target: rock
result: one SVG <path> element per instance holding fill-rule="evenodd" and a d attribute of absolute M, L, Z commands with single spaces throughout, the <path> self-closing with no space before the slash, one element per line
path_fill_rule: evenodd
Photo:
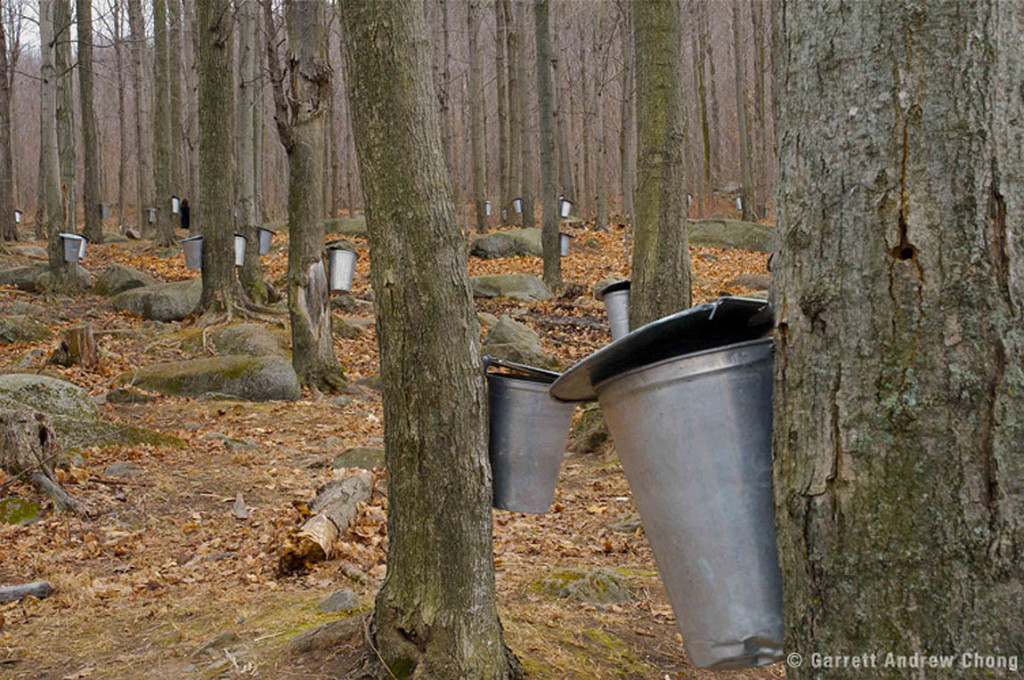
<path fill-rule="evenodd" d="M 775 251 L 776 228 L 770 225 L 726 219 L 709 219 L 705 220 L 689 220 L 689 241 L 691 245 L 709 245 L 725 248 L 744 249 L 765 252 Z"/>
<path fill-rule="evenodd" d="M 112 464 L 104 470 L 104 475 L 109 477 L 132 476 L 144 472 L 145 470 L 128 462 L 120 461 Z"/>
<path fill-rule="evenodd" d="M 128 237 L 117 232 L 111 232 L 103 232 L 103 243 L 108 244 L 128 242 Z"/>
<path fill-rule="evenodd" d="M 342 408 L 346 407 L 352 403 L 354 399 L 348 395 L 338 395 L 327 400 L 329 404 Z"/>
<path fill-rule="evenodd" d="M 14 496 L 0 499 L 0 525 L 6 524 L 11 525 L 22 525 L 29 524 L 39 519 L 42 512 L 42 506 L 37 502 L 21 498 Z"/>
<path fill-rule="evenodd" d="M 355 312 L 358 306 L 355 299 L 352 295 L 345 293 L 341 294 L 337 294 L 331 298 L 331 309 L 347 314 L 351 314 Z"/>
<path fill-rule="evenodd" d="M 157 281 L 147 274 L 120 264 L 114 264 L 107 267 L 96 280 L 94 287 L 94 292 L 99 295 L 110 297 L 127 290 L 148 286 L 157 285 Z"/>
<path fill-rule="evenodd" d="M 534 275 L 518 273 L 520 274 L 507 274 L 476 276 L 470 279 L 474 297 L 492 298 L 499 297 L 507 297 L 524 300 L 544 301 L 551 299 L 551 293 L 542 281 Z"/>
<path fill-rule="evenodd" d="M 37 281 L 41 274 L 48 270 L 48 265 L 44 262 L 30 265 L 8 269 L 0 270 L 0 286 L 13 286 L 23 291 L 36 292 Z"/>
<path fill-rule="evenodd" d="M 96 420 L 100 415 L 85 390 L 78 386 L 66 381 L 46 376 L 34 374 L 0 374 L 0 409 L 9 410 L 29 410 L 42 412 L 52 416 L 61 416 L 82 420 Z"/>
<path fill-rule="evenodd" d="M 626 512 L 618 515 L 606 524 L 609 529 L 616 532 L 633 534 L 642 526 L 640 517 L 636 513 L 630 512 Z"/>
<path fill-rule="evenodd" d="M 88 289 L 93 287 L 93 278 L 91 273 L 81 265 L 75 264 L 71 268 L 71 277 L 72 285 L 80 289 Z M 48 291 L 51 287 L 50 283 L 51 275 L 48 269 L 39 275 L 36 281 L 36 291 Z"/>
<path fill-rule="evenodd" d="M 359 386 L 365 387 L 375 392 L 382 392 L 382 386 L 381 377 L 378 373 L 373 375 L 367 376 L 356 381 L 355 384 Z"/>
<path fill-rule="evenodd" d="M 570 599 L 589 604 L 600 605 L 619 604 L 627 602 L 631 599 L 628 585 L 623 578 L 611 569 L 601 567 L 588 571 L 569 570 L 555 573 L 543 580 L 535 586 L 543 592 L 556 597 Z"/>
<path fill-rule="evenodd" d="M 244 500 L 243 493 L 238 492 L 232 508 L 233 515 L 236 519 L 245 520 L 249 518 L 249 513 Z"/>
<path fill-rule="evenodd" d="M 216 652 L 240 641 L 237 634 L 232 631 L 227 631 L 220 634 L 195 650 L 191 656 L 194 658 L 208 652 Z"/>
<path fill-rule="evenodd" d="M 367 233 L 365 216 L 361 215 L 357 215 L 353 217 L 345 217 L 325 220 L 323 224 L 325 234 L 341 234 L 347 236 L 365 236 Z"/>
<path fill-rule="evenodd" d="M 356 609 L 360 606 L 361 602 L 360 598 L 356 593 L 349 589 L 339 589 L 324 599 L 317 605 L 317 609 L 323 612 L 328 613 Z"/>
<path fill-rule="evenodd" d="M 224 434 L 214 432 L 205 434 L 202 437 L 203 440 L 219 440 L 223 442 L 226 448 L 230 451 L 249 450 L 259 448 L 259 444 L 245 439 L 234 438 Z"/>
<path fill-rule="evenodd" d="M 5 344 L 25 342 L 34 342 L 46 339 L 51 335 L 47 327 L 30 317 L 21 315 L 5 315 L 0 317 L 0 342 Z"/>
<path fill-rule="evenodd" d="M 202 292 L 202 280 L 197 278 L 189 280 L 142 287 L 125 291 L 113 297 L 111 302 L 115 310 L 127 312 L 144 318 L 163 322 L 178 321 L 188 317 L 199 304 Z"/>
<path fill-rule="evenodd" d="M 289 339 L 284 330 L 255 323 L 241 323 L 212 329 L 206 332 L 206 345 L 222 356 L 232 355 L 259 356 L 278 356 L 290 358 Z M 182 350 L 197 352 L 203 350 L 203 331 L 197 331 L 190 334 L 182 344 Z"/>
<path fill-rule="evenodd" d="M 48 254 L 45 248 L 39 246 L 27 245 L 10 245 L 8 248 L 12 254 L 33 259 L 46 260 L 48 259 Z"/>
<path fill-rule="evenodd" d="M 610 434 L 601 409 L 597 404 L 588 404 L 583 408 L 579 417 L 573 425 L 570 438 L 569 450 L 575 453 L 605 453 L 610 447 Z"/>
<path fill-rule="evenodd" d="M 558 370 L 561 363 L 553 357 L 545 355 L 541 346 L 540 336 L 529 327 L 505 315 L 491 329 L 483 344 L 483 353 L 496 358 L 537 367 Z"/>
<path fill-rule="evenodd" d="M 771 276 L 767 274 L 744 273 L 728 283 L 727 286 L 736 286 L 758 290 L 768 290 L 771 285 Z"/>
<path fill-rule="evenodd" d="M 584 295 L 587 293 L 587 289 L 586 285 L 578 282 L 564 282 L 557 299 L 563 301 L 571 301 Z"/>
<path fill-rule="evenodd" d="M 336 315 L 332 321 L 332 330 L 333 334 L 336 338 L 353 339 L 363 336 L 365 332 L 362 326 L 356 324 L 345 318 Z"/>
<path fill-rule="evenodd" d="M 629 280 L 625 277 L 619 276 L 612 276 L 603 279 L 594 284 L 593 291 L 593 296 L 595 300 L 603 300 L 603 291 L 608 287 L 613 284 Z"/>
<path fill-rule="evenodd" d="M 152 395 L 130 387 L 114 388 L 104 395 L 106 403 L 115 404 L 137 404 L 148 403 L 154 401 L 154 397 Z"/>
<path fill-rule="evenodd" d="M 144 389 L 174 396 L 199 396 L 211 393 L 255 401 L 299 399 L 301 393 L 298 378 L 289 360 L 275 356 L 250 357 L 246 356 L 223 356 L 152 365 L 122 374 L 118 379 L 119 384 L 136 386 Z"/>
<path fill-rule="evenodd" d="M 493 326 L 498 323 L 499 320 L 497 316 L 486 312 L 478 312 L 478 321 L 482 329 L 489 329 Z"/>
<path fill-rule="evenodd" d="M 333 468 L 337 469 L 342 468 L 356 468 L 370 470 L 376 468 L 385 469 L 385 452 L 382 448 L 366 447 L 352 447 L 337 455 L 333 461 Z"/>
<path fill-rule="evenodd" d="M 527 228 L 495 232 L 484 236 L 478 237 L 472 242 L 470 253 L 472 256 L 489 259 L 531 255 L 542 257 L 541 228 Z"/>
<path fill-rule="evenodd" d="M 339 449 L 344 448 L 345 444 L 344 440 L 340 437 L 333 436 L 327 438 L 321 446 L 321 448 L 332 449 Z"/>

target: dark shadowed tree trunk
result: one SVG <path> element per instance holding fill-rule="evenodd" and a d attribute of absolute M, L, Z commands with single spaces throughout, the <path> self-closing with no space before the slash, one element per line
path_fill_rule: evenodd
<path fill-rule="evenodd" d="M 746 47 L 743 40 L 744 36 L 742 17 L 742 6 L 740 0 L 732 0 L 732 21 L 733 29 L 736 103 L 742 184 L 740 194 L 742 219 L 749 221 L 755 218 L 753 191 L 753 158 L 751 140 L 751 132 L 749 126 L 747 81 L 746 74 Z"/>
<path fill-rule="evenodd" d="M 556 168 L 558 192 L 573 203 L 577 202 L 576 192 L 572 174 L 571 158 L 569 140 L 570 135 L 569 124 L 570 109 L 567 105 L 569 98 L 562 88 L 562 77 L 561 52 L 559 36 L 560 31 L 549 31 L 552 72 L 552 89 L 554 124 L 556 139 Z"/>
<path fill-rule="evenodd" d="M 1024 443 L 1024 241 L 1020 240 L 1024 189 L 1020 83 L 1024 80 L 1024 4 L 952 0 L 920 6 L 866 0 L 842 5 L 779 1 L 774 10 L 776 110 L 778 125 L 780 242 L 775 261 L 774 491 L 785 599 L 788 651 L 804 654 L 854 655 L 870 651 L 956 655 L 952 677 L 1001 677 L 1003 670 L 961 670 L 962 654 L 1020 656 L 1024 634 L 1024 572 L 1021 565 Z M 863 668 L 789 668 L 789 678 L 863 678 Z M 908 678 L 908 669 L 883 668 L 881 655 L 872 678 Z"/>
<path fill-rule="evenodd" d="M 185 194 L 183 166 L 182 105 L 182 70 L 183 66 L 182 51 L 184 47 L 182 43 L 182 23 L 181 0 L 168 0 L 169 27 L 168 34 L 170 104 L 170 184 L 172 193 L 181 197 Z M 172 214 L 172 221 L 179 222 L 180 216 Z"/>
<path fill-rule="evenodd" d="M 497 88 L 497 121 L 499 133 L 499 199 L 498 203 L 500 220 L 503 226 L 507 223 L 509 205 L 509 151 L 508 100 L 506 58 L 507 32 L 504 8 L 504 3 L 500 0 L 494 2 L 496 23 L 496 55 L 495 59 Z"/>
<path fill-rule="evenodd" d="M 167 17 L 167 0 L 153 0 L 154 32 L 155 51 L 154 66 L 155 109 L 153 118 L 155 159 L 154 176 L 156 219 L 157 236 L 161 245 L 169 246 L 174 243 L 174 226 L 171 219 L 171 117 Z"/>
<path fill-rule="evenodd" d="M 342 371 L 333 350 L 331 311 L 324 247 L 322 186 L 326 178 L 323 157 L 324 126 L 328 121 L 328 106 L 331 96 L 331 76 L 325 4 L 319 0 L 288 0 L 285 5 L 288 43 L 286 60 L 288 73 L 282 72 L 276 46 L 277 40 L 268 3 L 264 8 L 268 53 L 274 92 L 275 114 L 279 136 L 288 156 L 289 179 L 288 202 L 289 253 L 288 270 L 288 304 L 291 324 L 293 365 L 303 382 L 318 389 L 336 390 L 344 383 Z"/>
<path fill-rule="evenodd" d="M 14 216 L 14 196 L 13 153 L 11 133 L 11 110 L 9 69 L 6 30 L 2 19 L 4 10 L 0 9 L 0 238 L 7 241 L 17 240 L 18 232 Z"/>
<path fill-rule="evenodd" d="M 682 97 L 682 60 L 680 52 L 680 10 L 675 0 L 648 0 L 633 5 L 633 22 L 636 35 L 636 68 L 638 144 L 635 239 L 632 263 L 633 272 L 630 302 L 630 326 L 634 328 L 689 307 L 691 299 L 688 242 L 684 147 L 685 139 Z"/>
<path fill-rule="evenodd" d="M 430 74 L 427 32 L 421 0 L 345 0 L 339 13 L 351 47 L 347 81 L 353 106 L 356 141 L 367 214 L 384 394 L 385 443 L 389 476 L 388 573 L 377 596 L 372 634 L 387 671 L 381 677 L 497 680 L 522 677 L 517 661 L 505 647 L 496 608 L 491 519 L 491 477 L 487 451 L 486 398 L 481 374 L 478 325 L 468 284 L 464 241 L 459 232 L 442 155 L 439 124 Z M 393 135 L 395 129 L 408 130 L 409 134 Z"/>
<path fill-rule="evenodd" d="M 92 243 L 101 243 L 103 239 L 103 226 L 100 205 L 100 185 L 101 169 L 97 125 L 94 104 L 93 71 L 94 67 L 93 54 L 93 46 L 92 5 L 91 0 L 77 0 L 78 59 L 81 120 L 83 147 L 83 188 L 84 222 L 83 234 Z"/>
<path fill-rule="evenodd" d="M 707 80 L 708 107 L 710 114 L 710 180 L 708 184 L 708 190 L 712 203 L 712 213 L 716 185 L 722 181 L 721 172 L 721 147 L 720 138 L 722 132 L 719 120 L 719 108 L 717 94 L 716 63 L 713 50 L 712 31 L 708 9 L 708 2 L 697 2 L 698 29 L 699 33 L 701 55 L 708 67 Z"/>
<path fill-rule="evenodd" d="M 553 290 L 561 287 L 561 262 L 559 233 L 560 225 L 555 159 L 554 110 L 550 45 L 549 0 L 535 0 L 534 6 L 538 100 L 539 110 L 542 222 L 543 278 L 546 285 Z"/>
<path fill-rule="evenodd" d="M 487 183 L 484 102 L 478 35 L 481 23 L 479 0 L 469 0 L 467 16 L 469 42 L 468 46 L 469 66 L 469 90 L 470 128 L 472 163 L 472 182 L 475 211 L 475 227 L 478 233 L 485 233 L 488 229 L 488 221 L 485 207 Z"/>
<path fill-rule="evenodd" d="M 74 64 L 71 48 L 71 33 L 72 15 L 70 7 L 70 0 L 54 0 L 54 25 L 55 71 L 57 91 L 56 109 L 57 125 L 57 141 L 60 170 L 60 184 L 63 207 L 64 230 L 73 233 L 77 232 L 76 193 L 76 153 L 74 127 L 73 72 Z"/>

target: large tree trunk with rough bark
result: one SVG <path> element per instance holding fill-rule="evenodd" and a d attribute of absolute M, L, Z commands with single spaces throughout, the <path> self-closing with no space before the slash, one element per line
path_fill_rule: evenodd
<path fill-rule="evenodd" d="M 549 0 L 536 0 L 534 6 L 538 101 L 538 110 L 540 134 L 540 163 L 541 167 L 543 278 L 546 285 L 553 290 L 561 287 L 560 222 L 555 161 L 555 148 L 554 111 L 549 16 Z"/>
<path fill-rule="evenodd" d="M 365 196 L 384 391 L 385 443 L 389 476 L 388 574 L 377 596 L 372 630 L 381 658 L 394 676 L 459 680 L 467 678 L 494 680 L 522 677 L 517 661 L 504 645 L 496 607 L 492 548 L 491 477 L 487 451 L 486 398 L 481 372 L 478 325 L 468 283 L 464 242 L 459 232 L 441 150 L 440 133 L 431 79 L 426 27 L 421 0 L 349 1 L 340 15 L 352 49 L 347 63 L 350 100 L 362 103 L 353 109 L 357 151 Z M 410 134 L 394 136 L 395 129 L 407 130 Z"/>
<path fill-rule="evenodd" d="M 682 100 L 682 69 L 680 49 L 681 20 L 679 7 L 675 0 L 649 0 L 633 5 L 633 18 L 636 34 L 636 68 L 638 145 L 635 241 L 633 251 L 633 272 L 630 302 L 630 325 L 634 328 L 689 307 L 691 301 L 684 149 L 686 140 Z"/>
<path fill-rule="evenodd" d="M 92 243 L 101 243 L 103 239 L 103 225 L 100 204 L 100 185 L 101 169 L 98 138 L 99 131 L 97 126 L 94 103 L 93 72 L 93 45 L 92 4 L 91 0 L 77 0 L 78 57 L 81 121 L 83 145 L 83 170 L 84 236 Z"/>
<path fill-rule="evenodd" d="M 167 17 L 167 0 L 153 0 L 155 54 L 154 65 L 155 108 L 153 122 L 154 133 L 155 165 L 154 180 L 157 236 L 161 245 L 170 246 L 175 242 L 174 231 L 175 227 L 171 219 L 171 117 Z"/>
<path fill-rule="evenodd" d="M 1024 5 L 990 0 L 949 0 L 920 7 L 878 0 L 831 5 L 782 1 L 775 6 L 780 243 L 775 260 L 774 488 L 789 651 L 802 654 L 859 655 L 867 651 L 955 655 L 956 677 L 991 677 L 984 668 L 963 671 L 962 654 L 1020 656 L 1024 629 L 1024 572 L 1021 568 L 1024 443 L 1024 233 L 1024 137 L 1019 116 L 1024 65 Z M 788 669 L 789 678 L 863 678 L 864 669 L 837 668 L 826 671 L 805 667 Z M 881 655 L 871 677 L 904 678 L 908 670 L 884 667 Z"/>
<path fill-rule="evenodd" d="M 14 184 L 13 153 L 11 131 L 11 107 L 9 70 L 6 33 L 4 22 L 0 19 L 0 238 L 7 241 L 18 240 L 18 231 L 14 216 Z"/>
<path fill-rule="evenodd" d="M 481 23 L 480 0 L 469 0 L 467 16 L 468 30 L 469 84 L 468 103 L 470 111 L 470 128 L 472 163 L 472 182 L 475 213 L 475 228 L 478 233 L 485 233 L 488 229 L 488 221 L 485 207 L 487 183 L 484 100 L 478 37 Z"/>
<path fill-rule="evenodd" d="M 54 0 L 54 30 L 56 94 L 57 141 L 60 170 L 60 184 L 63 206 L 64 232 L 77 233 L 76 194 L 76 157 L 74 125 L 73 74 L 74 63 L 71 52 L 71 33 L 72 15 L 70 7 L 70 0 Z"/>
<path fill-rule="evenodd" d="M 146 41 L 144 20 L 141 0 L 128 0 L 129 21 L 131 40 L 132 74 L 135 97 L 135 116 L 137 181 L 137 227 L 140 234 L 153 234 L 153 229 L 148 218 L 148 208 L 155 207 L 155 192 L 154 188 L 152 124 L 150 96 L 144 84 L 145 78 L 144 52 Z M 204 253 L 209 243 L 204 245 Z"/>

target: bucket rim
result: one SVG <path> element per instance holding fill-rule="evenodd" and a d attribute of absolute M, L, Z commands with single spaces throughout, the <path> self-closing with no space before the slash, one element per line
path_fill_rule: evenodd
<path fill-rule="evenodd" d="M 347 247 L 339 245 L 331 245 L 326 247 L 326 251 L 341 251 L 351 253 L 357 260 L 359 256 L 357 251 Z"/>
<path fill-rule="evenodd" d="M 749 348 L 757 349 L 761 346 L 767 346 L 769 350 L 767 357 L 771 358 L 772 337 L 764 337 L 715 347 L 700 351 L 671 357 L 613 375 L 595 384 L 594 388 L 599 396 L 605 388 L 618 381 L 650 371 L 655 371 L 671 364 L 689 364 L 672 378 L 689 378 L 730 368 L 736 368 L 763 360 L 761 356 L 755 357 L 748 361 L 733 363 L 720 362 L 721 355 Z"/>
<path fill-rule="evenodd" d="M 482 360 L 488 376 L 492 375 L 509 378 L 527 380 L 551 384 L 560 377 L 559 373 L 497 358 L 487 355 L 483 355 Z M 488 371 L 492 367 L 514 372 L 509 374 L 492 373 Z"/>
<path fill-rule="evenodd" d="M 187 238 L 179 240 L 179 243 L 183 243 L 203 240 L 203 235 L 198 235 L 194 236 L 188 237 Z"/>
<path fill-rule="evenodd" d="M 629 291 L 631 288 L 631 279 L 622 279 L 620 280 L 614 281 L 597 290 L 594 297 L 600 302 L 608 294 L 620 291 Z"/>

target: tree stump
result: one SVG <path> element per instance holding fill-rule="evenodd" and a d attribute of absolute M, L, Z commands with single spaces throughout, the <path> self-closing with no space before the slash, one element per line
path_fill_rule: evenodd
<path fill-rule="evenodd" d="M 49 363 L 65 366 L 80 365 L 87 368 L 98 366 L 98 353 L 92 324 L 84 323 L 67 328 L 62 331 L 60 343 L 49 358 Z"/>
<path fill-rule="evenodd" d="M 50 427 L 48 419 L 44 414 L 12 411 L 0 413 L 0 469 L 15 477 L 23 477 L 53 499 L 58 510 L 68 510 L 77 514 L 85 514 L 85 508 L 59 485 L 53 471 L 53 465 L 60 451 L 54 430 Z"/>

